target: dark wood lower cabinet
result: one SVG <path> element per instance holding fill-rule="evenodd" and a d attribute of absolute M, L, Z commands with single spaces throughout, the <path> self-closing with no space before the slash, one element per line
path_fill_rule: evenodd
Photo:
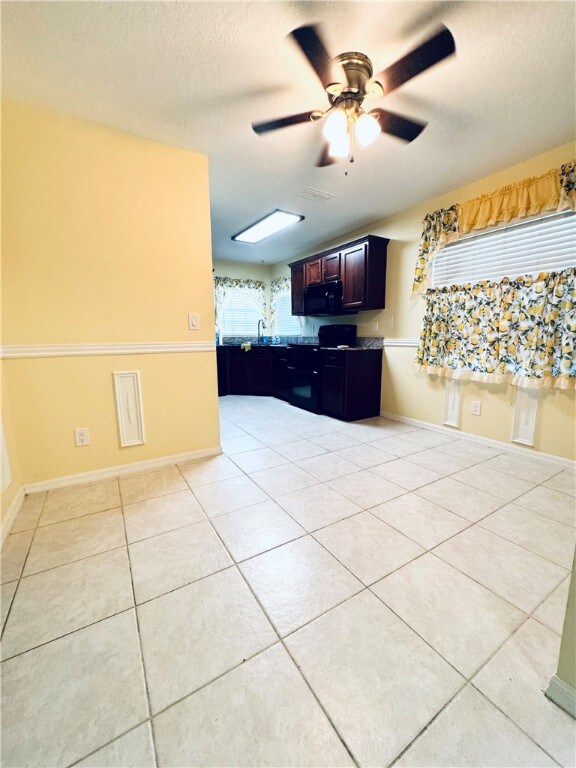
<path fill-rule="evenodd" d="M 223 396 L 228 394 L 228 359 L 227 350 L 223 347 L 217 347 L 217 370 L 218 392 L 218 396 Z"/>
<path fill-rule="evenodd" d="M 321 349 L 320 354 L 319 378 L 320 382 L 320 411 L 336 418 L 348 421 L 363 419 L 379 415 L 380 411 L 382 360 L 382 349 L 340 350 Z M 253 347 L 248 353 L 237 346 L 219 347 L 217 351 L 219 394 L 273 395 L 291 402 L 293 387 L 292 349 L 285 347 Z"/>
<path fill-rule="evenodd" d="M 322 409 L 331 414 L 339 416 L 345 412 L 345 401 L 344 397 L 345 385 L 345 372 L 344 368 L 332 365 L 324 365 L 322 369 L 322 384 L 321 403 Z"/>
<path fill-rule="evenodd" d="M 247 358 L 247 354 L 239 348 L 233 348 L 228 353 L 228 394 L 251 394 L 251 370 L 250 362 Z"/>
<path fill-rule="evenodd" d="M 366 350 L 321 350 L 322 358 L 322 411 L 329 415 L 348 421 L 369 418 L 380 414 L 382 361 L 382 349 Z"/>
<path fill-rule="evenodd" d="M 250 389 L 252 394 L 270 395 L 272 391 L 273 383 L 272 368 L 273 364 L 271 348 L 253 348 L 245 355 L 249 358 L 250 372 L 251 376 Z"/>
<path fill-rule="evenodd" d="M 226 376 L 226 382 L 227 394 L 240 394 L 271 395 L 273 388 L 273 363 L 272 354 L 273 350 L 269 347 L 253 347 L 247 352 L 239 346 L 231 345 L 218 348 L 219 382 L 221 377 Z M 225 374 L 220 372 L 226 370 Z"/>
<path fill-rule="evenodd" d="M 287 347 L 281 348 L 272 348 L 272 394 L 276 397 L 284 400 L 288 400 L 291 390 L 291 374 L 289 367 L 291 360 L 291 351 Z"/>

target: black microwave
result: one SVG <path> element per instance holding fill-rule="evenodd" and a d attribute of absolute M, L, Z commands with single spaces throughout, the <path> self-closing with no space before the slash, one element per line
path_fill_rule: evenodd
<path fill-rule="evenodd" d="M 342 281 L 338 280 L 333 282 L 316 284 L 308 286 L 304 292 L 304 313 L 307 315 L 333 315 L 342 313 Z"/>

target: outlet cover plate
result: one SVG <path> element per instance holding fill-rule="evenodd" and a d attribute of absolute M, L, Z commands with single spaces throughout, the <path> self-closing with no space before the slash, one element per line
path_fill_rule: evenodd
<path fill-rule="evenodd" d="M 84 447 L 90 445 L 90 437 L 88 428 L 76 428 L 74 431 L 75 439 L 75 443 L 76 447 Z"/>

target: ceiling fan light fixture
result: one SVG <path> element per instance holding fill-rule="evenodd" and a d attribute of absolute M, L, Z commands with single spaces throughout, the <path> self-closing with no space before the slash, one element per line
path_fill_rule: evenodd
<path fill-rule="evenodd" d="M 355 123 L 355 134 L 358 141 L 363 147 L 367 147 L 373 143 L 381 132 L 381 128 L 379 122 L 373 115 L 366 113 L 362 113 L 357 119 Z"/>
<path fill-rule="evenodd" d="M 329 156 L 335 158 L 345 158 L 349 156 L 350 152 L 350 137 L 347 131 L 344 135 L 340 135 L 330 142 L 328 152 Z"/>
<path fill-rule="evenodd" d="M 246 228 L 230 238 L 236 241 L 254 244 L 263 240 L 304 219 L 303 215 L 296 214 L 276 209 L 255 223 Z"/>
<path fill-rule="evenodd" d="M 327 118 L 323 128 L 323 135 L 330 144 L 337 143 L 342 143 L 348 134 L 348 117 L 345 110 L 337 108 L 330 113 Z"/>

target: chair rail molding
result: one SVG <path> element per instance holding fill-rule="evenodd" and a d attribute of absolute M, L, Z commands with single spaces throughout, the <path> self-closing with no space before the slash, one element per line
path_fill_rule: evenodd
<path fill-rule="evenodd" d="M 415 338 L 383 338 L 383 344 L 384 348 L 389 347 L 406 347 L 417 348 L 419 345 L 419 339 Z"/>
<path fill-rule="evenodd" d="M 213 352 L 217 348 L 214 341 L 199 341 L 197 342 L 131 342 L 119 343 L 75 344 L 4 345 L 0 349 L 0 357 L 4 359 L 27 358 L 62 357 L 73 357 L 103 355 L 161 354 L 203 352 Z"/>

